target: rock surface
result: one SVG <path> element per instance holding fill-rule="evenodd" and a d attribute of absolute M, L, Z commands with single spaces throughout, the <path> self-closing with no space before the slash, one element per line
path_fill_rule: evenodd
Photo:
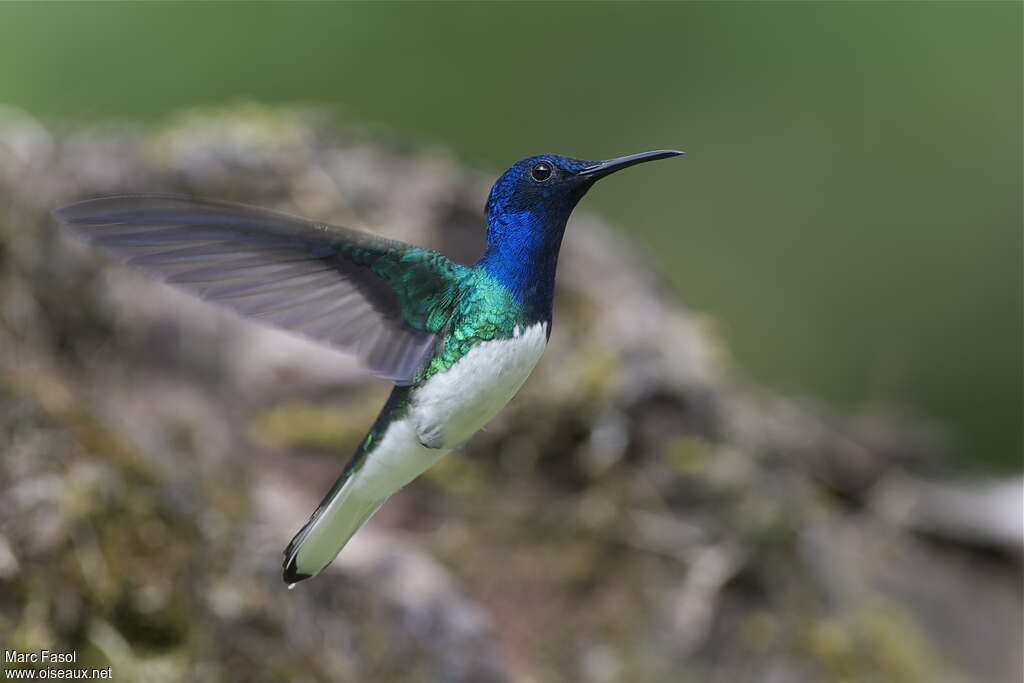
<path fill-rule="evenodd" d="M 1000 487 L 991 508 L 968 491 L 921 483 L 915 474 L 942 445 L 933 429 L 892 411 L 843 417 L 751 386 L 738 377 L 710 321 L 685 309 L 598 220 L 580 210 L 569 227 L 562 259 L 554 331 L 547 354 L 519 397 L 462 453 L 448 458 L 389 502 L 325 575 L 288 592 L 279 579 L 280 551 L 319 500 L 370 423 L 389 389 L 339 353 L 232 317 L 113 264 L 57 232 L 48 210 L 83 197 L 138 191 L 192 194 L 257 204 L 426 245 L 470 263 L 483 246 L 480 211 L 490 179 L 462 168 L 443 151 L 424 149 L 340 124 L 316 112 L 249 108 L 184 114 L 160 127 L 100 126 L 48 128 L 15 111 L 0 111 L 0 513 L 0 642 L 17 649 L 75 649 L 86 666 L 112 666 L 116 680 L 377 681 L 992 681 L 1021 680 L 1021 534 L 1012 512 L 1021 488 Z M 948 522 L 957 504 L 970 511 L 965 523 Z"/>

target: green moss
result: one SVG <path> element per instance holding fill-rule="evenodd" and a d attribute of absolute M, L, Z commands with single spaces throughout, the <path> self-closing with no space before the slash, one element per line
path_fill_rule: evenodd
<path fill-rule="evenodd" d="M 343 401 L 313 402 L 302 400 L 286 400 L 256 416 L 252 423 L 252 433 L 257 441 L 275 448 L 305 448 L 330 452 L 348 453 L 354 451 L 370 427 L 385 401 L 386 397 L 374 391 L 363 394 L 357 398 Z"/>
<path fill-rule="evenodd" d="M 837 683 L 844 681 L 853 681 L 852 677 L 858 666 L 852 633 L 847 625 L 836 619 L 825 618 L 810 624 L 806 634 L 806 644 L 810 654 L 826 670 L 827 680 Z"/>
<path fill-rule="evenodd" d="M 940 664 L 936 653 L 907 613 L 895 607 L 885 606 L 867 613 L 858 625 L 858 629 L 863 652 L 874 661 L 878 670 L 886 676 L 886 680 L 898 683 L 937 682 L 945 679 L 939 673 Z"/>
<path fill-rule="evenodd" d="M 699 436 L 688 435 L 667 440 L 662 449 L 662 455 L 666 462 L 677 472 L 682 475 L 691 476 L 699 475 L 705 471 L 712 452 L 711 444 Z"/>
<path fill-rule="evenodd" d="M 805 645 L 808 653 L 825 671 L 825 680 L 835 683 L 855 683 L 859 681 L 877 680 L 889 683 L 937 683 L 946 679 L 941 675 L 941 662 L 909 615 L 897 608 L 886 604 L 875 604 L 848 618 L 828 618 L 810 623 L 805 633 Z"/>
<path fill-rule="evenodd" d="M 580 370 L 578 381 L 578 391 L 580 396 L 603 396 L 607 394 L 620 369 L 618 356 L 603 348 L 592 347 L 583 351 L 579 360 Z"/>
<path fill-rule="evenodd" d="M 424 476 L 430 481 L 444 489 L 446 493 L 458 496 L 469 496 L 482 494 L 488 490 L 490 485 L 483 467 L 478 463 L 457 452 L 443 458 L 426 472 Z"/>
<path fill-rule="evenodd" d="M 782 626 L 777 618 L 768 612 L 755 612 L 745 619 L 739 631 L 739 637 L 744 646 L 755 652 L 762 653 L 770 651 L 777 646 L 780 638 Z"/>

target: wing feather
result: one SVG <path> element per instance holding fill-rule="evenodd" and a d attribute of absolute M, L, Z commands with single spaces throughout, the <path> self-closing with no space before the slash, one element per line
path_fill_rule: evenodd
<path fill-rule="evenodd" d="M 88 200 L 56 210 L 54 215 L 69 231 L 113 256 L 177 287 L 267 325 L 285 329 L 353 353 L 374 373 L 407 385 L 438 346 L 442 326 L 466 267 L 452 262 L 442 255 L 362 232 L 327 225 L 271 211 L 230 203 L 160 195 L 127 195 Z"/>

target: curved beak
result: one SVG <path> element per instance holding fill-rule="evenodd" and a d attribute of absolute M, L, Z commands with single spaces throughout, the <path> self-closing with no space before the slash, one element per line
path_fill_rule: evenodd
<path fill-rule="evenodd" d="M 631 166 L 641 163 L 668 158 L 684 154 L 684 152 L 675 150 L 655 150 L 602 161 L 586 167 L 578 171 L 579 175 L 588 176 L 597 179 Z"/>

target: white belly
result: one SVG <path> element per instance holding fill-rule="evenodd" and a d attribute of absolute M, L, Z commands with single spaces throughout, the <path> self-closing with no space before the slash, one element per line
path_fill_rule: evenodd
<path fill-rule="evenodd" d="M 539 323 L 524 330 L 512 339 L 493 340 L 479 343 L 447 371 L 436 374 L 415 393 L 410 409 L 420 440 L 430 446 L 452 448 L 460 446 L 493 417 L 509 402 L 529 376 L 542 354 L 546 344 L 546 325 Z"/>
<path fill-rule="evenodd" d="M 546 345 L 546 325 L 539 323 L 522 331 L 512 339 L 493 340 L 479 343 L 450 368 L 433 376 L 413 393 L 406 416 L 390 425 L 376 448 L 371 452 L 356 475 L 360 486 L 379 497 L 386 497 L 412 480 L 453 449 L 460 446 L 481 428 L 509 402 L 532 372 Z"/>

